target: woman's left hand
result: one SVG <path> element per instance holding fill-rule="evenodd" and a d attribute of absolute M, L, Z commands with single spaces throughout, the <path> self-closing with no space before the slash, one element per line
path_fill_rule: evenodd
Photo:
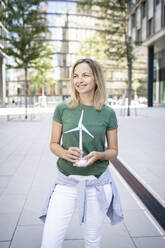
<path fill-rule="evenodd" d="M 92 152 L 91 152 L 87 155 L 84 157 L 82 158 L 85 160 L 87 160 L 87 163 L 83 165 L 79 166 L 75 164 L 73 165 L 80 167 L 86 167 L 92 165 L 95 161 L 99 159 L 99 152 L 94 151 Z"/>

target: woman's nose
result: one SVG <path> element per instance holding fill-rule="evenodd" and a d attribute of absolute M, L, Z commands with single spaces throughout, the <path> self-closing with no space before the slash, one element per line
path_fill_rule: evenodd
<path fill-rule="evenodd" d="M 79 75 L 78 80 L 79 83 L 83 81 L 83 77 L 81 75 L 80 77 Z"/>

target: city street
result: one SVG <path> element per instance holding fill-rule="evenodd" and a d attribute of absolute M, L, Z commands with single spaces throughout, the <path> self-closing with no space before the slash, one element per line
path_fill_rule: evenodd
<path fill-rule="evenodd" d="M 115 110 L 118 122 L 118 158 L 110 159 L 108 167 L 116 184 L 121 200 L 124 215 L 124 219 L 118 224 L 113 226 L 107 216 L 103 224 L 103 234 L 100 248 L 165 248 L 165 0 L 95 1 L 55 0 L 41 1 L 0 1 L 0 248 L 41 248 L 44 225 L 40 217 L 44 211 L 44 207 L 52 186 L 61 182 L 54 182 L 57 175 L 57 156 L 50 151 L 50 142 L 53 114 L 57 105 L 71 97 L 70 106 L 74 108 L 78 102 L 82 104 L 74 109 L 68 110 L 62 105 L 57 109 L 55 119 L 65 124 L 62 128 L 65 134 L 63 146 L 69 151 L 62 152 L 67 160 L 74 162 L 77 149 L 71 146 L 78 146 L 87 157 L 77 161 L 82 165 L 86 158 L 91 168 L 77 168 L 76 174 L 91 174 L 100 175 L 108 162 L 100 163 L 99 159 L 112 158 L 111 154 L 117 154 L 117 145 L 116 132 L 108 132 L 106 141 L 102 138 L 109 129 L 116 128 L 116 119 L 111 110 L 105 108 L 99 113 L 93 110 L 93 105 L 98 110 L 107 97 L 106 104 Z M 82 188 L 77 186 L 78 198 L 75 203 L 77 207 L 65 236 L 63 248 L 85 248 L 83 224 L 79 223 L 79 210 L 83 210 L 83 218 L 88 213 L 92 220 L 93 207 L 86 205 L 86 181 L 83 177 Z M 111 215 L 112 219 L 120 205 L 112 179 L 112 201 L 108 200 L 113 207 L 106 212 Z M 97 200 L 103 203 L 99 209 L 107 207 L 105 196 L 102 185 L 96 183 Z M 74 174 L 73 167 L 63 159 L 59 167 L 62 172 L 67 168 L 67 174 Z M 52 227 L 53 235 L 58 233 L 54 227 L 61 227 L 56 218 L 55 223 Z M 59 124 L 54 127 L 52 137 L 60 132 Z M 104 141 L 110 144 L 110 153 L 105 146 L 105 154 L 100 154 L 104 149 Z M 94 208 L 97 212 L 97 216 L 102 217 L 98 210 L 94 200 Z M 96 242 L 92 241 L 92 245 L 85 245 L 96 248 Z M 66 203 L 62 200 L 63 206 L 71 206 Z M 58 211 L 53 209 L 51 213 L 55 212 L 59 217 Z M 64 197 L 64 190 L 58 194 Z M 72 127 L 73 123 L 78 123 L 77 127 Z M 103 181 L 107 183 L 107 179 L 103 177 Z M 75 131 L 75 137 L 71 134 Z M 89 224 L 93 227 L 98 225 Z"/>
<path fill-rule="evenodd" d="M 0 117 L 0 248 L 40 248 L 43 226 L 43 224 L 38 217 L 48 189 L 53 181 L 56 171 L 56 156 L 51 153 L 49 149 L 49 144 L 51 128 L 51 123 L 53 108 L 48 110 L 35 114 L 32 119 L 27 120 L 21 119 L 13 119 L 7 122 L 7 117 L 5 111 L 1 108 Z M 119 154 L 118 158 L 161 203 L 165 207 L 165 158 L 164 154 L 165 140 L 164 130 L 165 124 L 165 107 L 141 108 L 137 108 L 137 116 L 132 109 L 132 115 L 128 117 L 120 115 L 120 109 L 114 107 L 118 118 Z M 110 163 L 110 169 L 117 186 L 122 202 L 125 217 L 123 222 L 113 227 L 107 218 L 105 221 L 103 231 L 102 248 L 165 248 L 165 232 L 159 225 L 132 190 Z M 78 221 L 78 216 L 76 211 L 66 235 L 64 243 L 64 248 L 80 248 L 84 246 L 82 231 Z"/>

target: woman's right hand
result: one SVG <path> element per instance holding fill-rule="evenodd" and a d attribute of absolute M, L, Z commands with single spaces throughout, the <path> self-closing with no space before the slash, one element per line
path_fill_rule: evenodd
<path fill-rule="evenodd" d="M 75 163 L 81 158 L 83 153 L 82 152 L 78 147 L 70 147 L 69 149 L 65 151 L 63 158 L 68 161 L 74 163 Z"/>

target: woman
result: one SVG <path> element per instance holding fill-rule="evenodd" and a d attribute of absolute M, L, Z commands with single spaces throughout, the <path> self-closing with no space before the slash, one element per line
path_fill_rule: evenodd
<path fill-rule="evenodd" d="M 80 220 L 80 223 L 84 223 L 83 227 L 85 243 L 85 248 L 100 248 L 101 232 L 105 216 L 107 215 L 110 219 L 113 225 L 121 221 L 123 217 L 119 196 L 108 168 L 109 160 L 115 158 L 118 154 L 117 131 L 117 121 L 115 113 L 112 108 L 105 105 L 106 97 L 105 83 L 100 65 L 96 61 L 86 58 L 77 61 L 72 69 L 71 82 L 73 90 L 73 94 L 70 100 L 66 103 L 63 102 L 56 107 L 53 117 L 52 126 L 52 132 L 50 144 L 51 151 L 58 157 L 57 166 L 58 170 L 54 185 L 48 196 L 47 204 L 40 217 L 43 221 L 46 216 L 41 248 L 61 248 L 62 246 L 66 231 L 72 216 L 76 208 L 78 208 Z M 107 148 L 105 148 L 105 137 L 107 141 Z"/>

